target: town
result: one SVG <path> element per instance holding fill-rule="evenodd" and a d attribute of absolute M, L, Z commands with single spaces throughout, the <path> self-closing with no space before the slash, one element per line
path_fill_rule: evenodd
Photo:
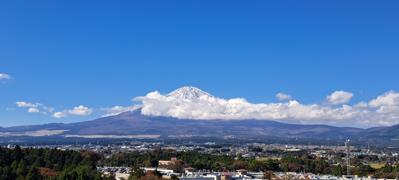
<path fill-rule="evenodd" d="M 218 144 L 214 142 L 197 143 L 193 142 L 185 144 L 174 144 L 158 142 L 151 142 L 133 141 L 120 144 L 98 144 L 94 143 L 82 144 L 48 145 L 22 146 L 20 148 L 43 149 L 55 149 L 61 151 L 92 152 L 100 155 L 101 157 L 96 166 L 96 170 L 104 177 L 110 177 L 121 180 L 134 177 L 139 178 L 148 176 L 160 179 L 207 180 L 250 179 L 363 179 L 390 178 L 394 179 L 398 177 L 397 163 L 399 158 L 397 148 L 379 148 L 368 145 L 361 147 L 350 145 L 349 142 L 344 142 L 340 145 L 304 145 L 249 143 L 245 144 Z M 15 145 L 10 144 L 3 147 L 14 149 Z"/>

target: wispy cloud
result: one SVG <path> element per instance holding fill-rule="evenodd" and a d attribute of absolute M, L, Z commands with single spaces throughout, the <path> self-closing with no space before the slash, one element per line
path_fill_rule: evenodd
<path fill-rule="evenodd" d="M 63 118 L 67 116 L 68 115 L 64 112 L 55 112 L 54 114 L 53 112 L 53 117 L 59 119 L 59 118 Z"/>
<path fill-rule="evenodd" d="M 292 96 L 288 94 L 282 93 L 281 92 L 276 94 L 276 98 L 281 101 L 291 100 L 292 98 Z"/>
<path fill-rule="evenodd" d="M 39 105 L 39 103 L 34 103 L 22 101 L 18 101 L 17 103 L 16 101 L 16 105 L 19 107 L 38 107 Z"/>
<path fill-rule="evenodd" d="M 72 115 L 82 116 L 86 116 L 91 114 L 93 110 L 91 108 L 81 105 L 78 106 L 73 108 L 74 109 L 68 110 L 68 113 Z"/>
<path fill-rule="evenodd" d="M 19 101 L 15 103 L 18 106 L 16 107 L 27 109 L 27 112 L 32 113 L 37 113 L 46 114 L 50 113 L 54 111 L 54 108 L 46 106 L 40 103 L 35 103 L 23 101 Z"/>
<path fill-rule="evenodd" d="M 0 73 L 0 81 L 5 80 L 10 80 L 12 78 L 11 75 L 4 73 Z"/>
<path fill-rule="evenodd" d="M 93 109 L 82 105 L 77 106 L 72 108 L 73 109 L 68 109 L 55 112 L 55 108 L 46 106 L 41 103 L 35 103 L 24 101 L 19 101 L 15 103 L 17 107 L 25 109 L 30 113 L 39 113 L 47 115 L 48 114 L 52 114 L 52 117 L 57 118 L 63 118 L 69 116 L 67 115 L 80 116 L 87 116 L 93 113 Z"/>
<path fill-rule="evenodd" d="M 53 113 L 53 117 L 56 118 L 63 118 L 69 116 L 67 115 L 83 116 L 87 116 L 92 114 L 93 110 L 92 108 L 87 107 L 83 105 L 79 105 L 69 110 L 58 111 Z"/>
<path fill-rule="evenodd" d="M 115 106 L 108 108 L 102 108 L 102 110 L 106 112 L 105 113 L 103 116 L 103 117 L 116 115 L 124 112 L 137 110 L 138 109 L 141 107 L 137 105 L 133 105 L 131 106 Z"/>

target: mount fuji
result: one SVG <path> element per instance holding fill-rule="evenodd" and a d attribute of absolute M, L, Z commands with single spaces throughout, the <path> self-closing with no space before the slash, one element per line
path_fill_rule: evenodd
<path fill-rule="evenodd" d="M 375 142 L 379 143 L 383 142 L 396 143 L 396 140 L 399 136 L 399 126 L 383 127 L 379 127 L 366 129 L 350 127 L 339 127 L 324 125 L 313 125 L 286 123 L 263 119 L 233 119 L 235 120 L 201 118 L 197 119 L 193 118 L 181 118 L 177 117 L 160 115 L 156 116 L 144 113 L 145 109 L 143 107 L 131 111 L 123 112 L 119 114 L 83 122 L 73 123 L 55 123 L 40 125 L 8 127 L 9 128 L 0 128 L 0 138 L 27 137 L 46 137 L 69 138 L 166 138 L 186 138 L 197 137 L 214 138 L 261 139 L 301 139 L 322 141 L 327 140 L 335 140 L 340 141 L 347 138 L 360 141 Z M 170 93 L 165 96 L 167 103 L 170 99 L 179 101 L 175 106 L 184 106 L 186 102 L 201 101 L 205 99 L 208 101 L 218 101 L 217 98 L 197 88 L 191 87 L 183 87 Z M 188 109 L 184 109 L 171 113 L 174 115 L 182 115 Z"/>

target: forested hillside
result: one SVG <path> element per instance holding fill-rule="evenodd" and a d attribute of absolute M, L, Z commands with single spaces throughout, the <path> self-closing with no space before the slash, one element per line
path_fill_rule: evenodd
<path fill-rule="evenodd" d="M 65 180 L 70 179 L 83 179 L 87 180 L 102 179 L 100 174 L 96 170 L 97 161 L 101 158 L 98 154 L 90 152 L 65 151 L 53 149 L 31 149 L 33 148 L 21 149 L 18 145 L 14 149 L 0 148 L 0 180 L 26 180 L 55 179 Z"/>

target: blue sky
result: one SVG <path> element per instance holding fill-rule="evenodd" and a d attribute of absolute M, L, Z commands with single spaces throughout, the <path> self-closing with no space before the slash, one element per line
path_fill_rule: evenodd
<path fill-rule="evenodd" d="M 11 75 L 12 79 L 3 79 L 0 83 L 0 126 L 57 122 L 72 122 L 92 119 L 103 115 L 100 109 L 115 106 L 130 106 L 132 98 L 157 90 L 166 93 L 185 85 L 198 87 L 218 97 L 229 98 L 242 97 L 253 103 L 267 103 L 276 101 L 275 94 L 281 92 L 289 94 L 304 104 L 323 104 L 327 95 L 340 89 L 354 94 L 350 104 L 373 99 L 387 91 L 399 91 L 399 28 L 398 1 L 242 1 L 184 1 L 12 1 L 0 3 L 0 73 Z M 69 116 L 59 119 L 39 113 L 27 113 L 26 109 L 17 107 L 15 103 L 20 101 L 39 103 L 59 111 L 67 111 L 82 105 L 93 109 L 89 116 Z"/>

